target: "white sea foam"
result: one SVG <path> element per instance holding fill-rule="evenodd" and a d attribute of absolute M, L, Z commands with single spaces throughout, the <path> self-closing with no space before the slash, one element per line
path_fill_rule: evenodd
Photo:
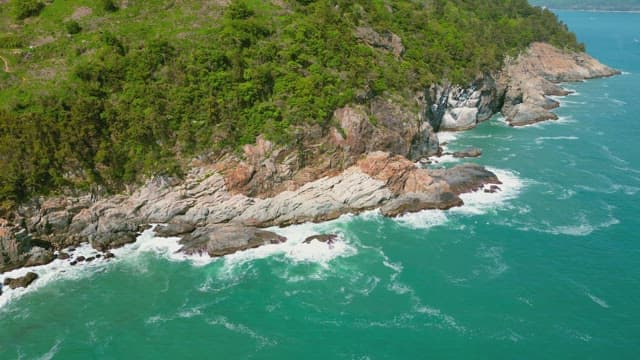
<path fill-rule="evenodd" d="M 81 263 L 75 266 L 70 265 L 70 260 L 63 260 L 57 259 L 47 265 L 17 269 L 0 275 L 0 282 L 7 278 L 16 278 L 24 276 L 29 272 L 37 273 L 38 277 L 28 288 L 23 288 L 11 289 L 7 286 L 2 287 L 3 293 L 0 297 L 0 309 L 12 301 L 28 293 L 43 287 L 52 282 L 65 279 L 77 279 L 85 277 L 89 275 L 105 265 L 106 261 L 102 259 L 97 259 L 91 262 L 86 263 Z M 77 247 L 73 253 L 74 257 L 83 256 L 86 258 L 94 256 L 99 253 L 88 244 L 84 244 Z"/>
<path fill-rule="evenodd" d="M 38 360 L 52 360 L 59 350 L 59 348 L 62 342 L 61 340 L 57 340 L 56 342 L 49 351 L 38 358 Z"/>
<path fill-rule="evenodd" d="M 428 229 L 433 227 L 442 225 L 446 223 L 448 219 L 446 212 L 441 210 L 425 210 L 418 212 L 412 213 L 408 213 L 400 216 L 395 219 L 396 222 L 407 227 L 415 229 Z"/>
<path fill-rule="evenodd" d="M 405 214 L 398 217 L 395 220 L 398 224 L 415 229 L 429 229 L 438 226 L 444 225 L 449 219 L 449 215 L 479 215 L 504 207 L 507 202 L 517 197 L 527 182 L 519 178 L 516 172 L 506 170 L 491 168 L 486 168 L 495 173 L 501 182 L 500 191 L 493 193 L 485 193 L 483 189 L 477 191 L 460 195 L 464 203 L 463 206 L 450 209 L 446 211 L 440 210 L 425 210 L 418 212 Z"/>
<path fill-rule="evenodd" d="M 463 206 L 448 210 L 452 213 L 457 214 L 480 215 L 492 210 L 503 208 L 507 202 L 517 197 L 525 186 L 527 182 L 519 177 L 518 173 L 513 171 L 498 169 L 488 167 L 486 168 L 496 174 L 498 178 L 502 183 L 498 192 L 494 193 L 486 193 L 482 190 L 477 191 L 460 195 L 464 202 Z"/>
<path fill-rule="evenodd" d="M 486 259 L 488 263 L 485 267 L 486 271 L 492 279 L 499 276 L 508 270 L 509 266 L 505 263 L 502 255 L 503 251 L 503 248 L 495 246 L 489 247 L 482 245 L 479 250 L 479 254 L 478 255 L 482 258 Z"/>
<path fill-rule="evenodd" d="M 618 224 L 621 222 L 610 213 L 607 219 L 597 223 L 593 223 L 588 220 L 585 214 L 580 214 L 577 216 L 578 222 L 573 224 L 563 225 L 553 225 L 547 222 L 543 222 L 542 226 L 538 225 L 527 225 L 519 227 L 520 230 L 527 231 L 533 231 L 552 234 L 555 235 L 563 235 L 579 237 L 587 236 L 596 231 L 610 227 Z"/>
<path fill-rule="evenodd" d="M 600 298 L 588 292 L 585 294 L 595 303 L 603 308 L 609 308 L 609 306 L 607 302 Z"/>
<path fill-rule="evenodd" d="M 234 323 L 230 321 L 224 316 L 219 316 L 212 319 L 206 321 L 211 325 L 215 325 L 222 326 L 228 330 L 239 334 L 246 335 L 258 342 L 259 347 L 270 346 L 276 345 L 277 342 L 259 334 L 255 331 L 248 327 L 242 324 Z"/>
<path fill-rule="evenodd" d="M 461 134 L 460 132 L 446 131 L 440 131 L 442 132 L 437 132 L 439 143 L 445 143 L 449 144 L 458 138 Z"/>
<path fill-rule="evenodd" d="M 553 136 L 549 137 L 546 136 L 542 137 L 538 137 L 535 139 L 535 143 L 539 145 L 547 141 L 552 140 L 579 140 L 579 138 L 575 136 Z"/>
<path fill-rule="evenodd" d="M 357 248 L 348 243 L 343 235 L 339 234 L 337 239 L 331 244 L 321 242 L 314 240 L 307 244 L 303 243 L 305 239 L 310 236 L 331 232 L 331 225 L 333 222 L 328 223 L 320 224 L 305 223 L 307 224 L 294 225 L 283 228 L 276 227 L 267 229 L 287 238 L 286 242 L 279 244 L 271 244 L 228 255 L 224 257 L 225 266 L 229 267 L 258 259 L 262 259 L 273 256 L 282 255 L 290 261 L 297 262 L 311 262 L 316 263 L 326 268 L 329 262 L 339 257 L 347 257 L 357 254 Z"/>
<path fill-rule="evenodd" d="M 620 157 L 612 151 L 610 150 L 608 146 L 602 144 L 601 148 L 605 154 L 609 159 L 615 163 L 617 163 L 620 165 L 628 165 L 628 161 Z"/>

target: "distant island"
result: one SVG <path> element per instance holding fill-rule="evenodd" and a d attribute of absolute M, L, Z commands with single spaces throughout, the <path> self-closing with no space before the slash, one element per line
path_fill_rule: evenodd
<path fill-rule="evenodd" d="M 608 1 L 596 0 L 531 0 L 530 3 L 537 6 L 545 6 L 549 8 L 562 9 L 585 10 L 625 11 L 640 11 L 640 0 L 612 0 Z"/>

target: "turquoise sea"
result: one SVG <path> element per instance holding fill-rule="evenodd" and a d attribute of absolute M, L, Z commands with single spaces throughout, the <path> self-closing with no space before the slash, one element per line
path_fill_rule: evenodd
<path fill-rule="evenodd" d="M 467 207 L 450 211 L 428 211 L 391 221 L 374 212 L 317 225 L 305 225 L 279 230 L 292 238 L 288 244 L 271 246 L 213 261 L 181 259 L 169 253 L 176 247 L 172 240 L 159 240 L 146 233 L 135 246 L 117 250 L 118 261 L 73 268 L 60 265 L 37 270 L 42 276 L 26 293 L 6 293 L 0 297 L 0 359 L 507 359 L 635 359 L 640 355 L 640 101 L 640 14 L 581 12 L 559 12 L 560 16 L 587 46 L 590 53 L 604 62 L 625 72 L 622 76 L 565 85 L 577 93 L 562 99 L 561 120 L 513 130 L 496 118 L 467 133 L 445 134 L 451 150 L 475 145 L 485 151 L 477 161 L 496 170 L 506 184 L 499 195 L 474 194 L 466 197 Z M 306 234 L 338 232 L 342 239 L 330 249 L 324 244 L 301 245 Z"/>

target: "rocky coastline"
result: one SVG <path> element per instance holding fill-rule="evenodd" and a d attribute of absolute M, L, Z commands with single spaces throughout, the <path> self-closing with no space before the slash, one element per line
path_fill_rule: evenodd
<path fill-rule="evenodd" d="M 516 59 L 508 59 L 502 72 L 483 75 L 467 88 L 445 83 L 433 86 L 410 98 L 396 94 L 373 94 L 365 88 L 357 102 L 335 111 L 332 127 L 327 131 L 311 127 L 301 130 L 304 134 L 295 148 L 281 148 L 262 138 L 245 147 L 242 155 L 229 154 L 221 158 L 194 160 L 184 179 L 157 176 L 125 194 L 99 196 L 95 194 L 69 195 L 34 199 L 0 219 L 0 274 L 14 269 L 46 264 L 57 258 L 79 262 L 62 250 L 87 242 L 105 258 L 113 257 L 109 250 L 134 242 L 140 231 L 152 224 L 162 224 L 155 229 L 158 236 L 180 237 L 181 251 L 187 254 L 206 254 L 215 257 L 268 244 L 283 242 L 287 239 L 263 228 L 332 220 L 344 214 L 379 209 L 383 215 L 392 217 L 428 209 L 446 209 L 463 205 L 461 194 L 475 191 L 500 192 L 500 181 L 495 174 L 479 165 L 463 164 L 448 169 L 419 165 L 429 163 L 428 158 L 443 154 L 436 132 L 467 130 L 501 112 L 510 126 L 520 126 L 558 118 L 550 111 L 560 105 L 549 97 L 569 94 L 557 83 L 611 76 L 619 73 L 585 54 L 563 51 L 546 44 L 534 43 Z M 28 279 L 5 279 L 8 286 L 27 286 L 38 278 L 30 274 Z M 452 155 L 459 157 L 481 157 L 481 149 L 468 149 Z M 325 234 L 309 239 L 331 243 L 335 237 Z M 391 35 L 386 36 L 396 44 L 401 41 Z M 372 37 L 364 31 L 362 37 Z"/>

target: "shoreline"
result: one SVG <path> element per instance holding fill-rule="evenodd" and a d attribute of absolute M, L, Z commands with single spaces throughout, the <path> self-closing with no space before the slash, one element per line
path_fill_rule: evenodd
<path fill-rule="evenodd" d="M 222 267 L 232 267 L 248 261 L 274 256 L 281 256 L 286 261 L 297 263 L 313 263 L 327 269 L 331 261 L 337 258 L 354 256 L 358 251 L 342 230 L 341 225 L 357 219 L 380 221 L 384 219 L 390 219 L 400 226 L 412 229 L 426 230 L 438 226 L 443 226 L 453 218 L 477 216 L 494 209 L 504 207 L 510 199 L 514 199 L 527 184 L 512 171 L 490 168 L 505 180 L 499 193 L 486 193 L 481 190 L 463 195 L 465 200 L 465 205 L 446 210 L 428 209 L 391 218 L 383 215 L 379 209 L 370 210 L 357 214 L 344 214 L 334 220 L 318 223 L 311 222 L 280 227 L 264 228 L 287 238 L 287 242 L 266 245 L 233 253 L 220 257 L 211 257 L 205 254 L 193 254 L 189 255 L 179 251 L 181 247 L 179 237 L 161 237 L 153 230 L 163 224 L 155 224 L 138 234 L 136 241 L 116 249 L 110 250 L 116 257 L 108 259 L 100 258 L 89 262 L 71 263 L 80 256 L 87 258 L 100 253 L 87 242 L 61 251 L 72 255 L 69 259 L 56 259 L 50 263 L 34 267 L 24 267 L 0 274 L 0 282 L 8 277 L 19 278 L 32 271 L 38 275 L 38 279 L 29 287 L 10 289 L 6 285 L 0 298 L 0 313 L 8 305 L 26 295 L 54 282 L 69 280 L 83 280 L 95 273 L 107 271 L 121 262 L 133 261 L 143 254 L 153 254 L 171 262 L 186 262 L 195 267 L 207 266 L 216 262 L 222 262 Z M 314 240 L 305 244 L 305 238 L 334 232 L 338 237 L 332 244 Z"/>
<path fill-rule="evenodd" d="M 21 223 L 30 223 L 28 232 L 21 226 L 10 227 L 8 221 L 0 222 L 0 241 L 10 240 L 19 247 L 21 241 L 31 241 L 31 235 L 44 236 L 58 251 L 88 242 L 93 249 L 90 258 L 113 250 L 117 257 L 119 249 L 135 243 L 151 224 L 169 224 L 160 228 L 161 237 L 179 239 L 174 250 L 188 256 L 217 257 L 285 243 L 288 239 L 278 234 L 278 229 L 297 224 L 320 223 L 373 210 L 387 217 L 396 218 L 405 214 L 433 210 L 464 209 L 465 197 L 469 194 L 491 195 L 503 192 L 501 179 L 492 171 L 478 165 L 464 164 L 445 169 L 423 168 L 401 155 L 378 151 L 356 154 L 353 165 L 339 172 L 320 173 L 296 186 L 273 192 L 272 196 L 260 197 L 244 192 L 248 182 L 260 182 L 262 167 L 257 170 L 251 163 L 230 161 L 196 168 L 182 181 L 158 176 L 128 195 L 117 195 L 96 201 L 88 196 L 73 198 L 66 197 L 50 198 L 28 210 Z M 442 131 L 470 129 L 501 111 L 509 126 L 522 126 L 559 118 L 551 110 L 560 105 L 548 96 L 566 96 L 571 93 L 560 87 L 558 83 L 613 76 L 621 73 L 607 67 L 585 54 L 563 52 L 545 44 L 534 43 L 527 52 L 508 64 L 498 80 L 484 79 L 480 89 L 474 86 L 470 90 L 444 86 L 433 90 L 433 105 L 441 118 L 427 117 L 424 125 Z M 370 121 L 351 108 L 336 110 L 346 132 L 344 136 L 332 133 L 338 144 L 349 147 L 369 138 L 351 129 L 361 129 Z M 28 265 L 45 266 L 59 261 L 57 253 L 34 245 L 27 253 L 23 253 L 24 262 L 4 272 L 3 280 L 10 274 L 28 272 Z M 278 166 L 268 156 L 279 151 L 266 141 L 258 139 L 256 145 L 244 147 L 247 159 L 253 159 L 255 166 L 274 167 Z M 495 107 L 501 96 L 503 104 Z M 514 104 L 512 99 L 525 99 Z M 282 184 L 273 183 L 272 190 Z"/>

